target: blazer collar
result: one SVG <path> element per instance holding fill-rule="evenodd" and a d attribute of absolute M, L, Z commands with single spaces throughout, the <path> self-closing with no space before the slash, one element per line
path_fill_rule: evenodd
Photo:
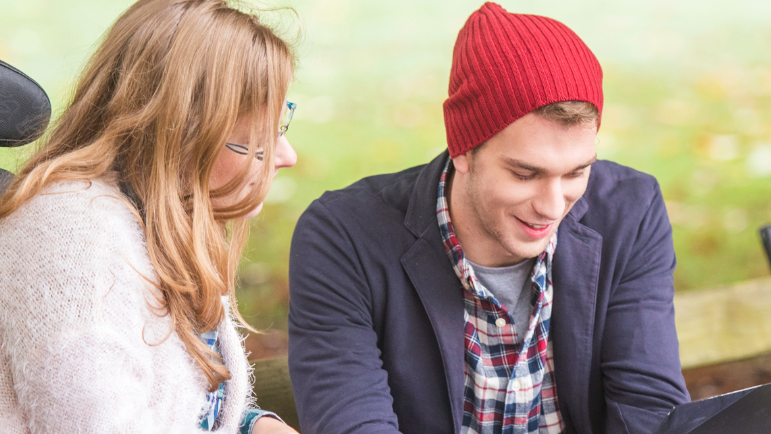
<path fill-rule="evenodd" d="M 405 216 L 404 223 L 407 228 L 417 237 L 421 237 L 425 230 L 431 228 L 432 225 L 438 228 L 436 216 L 436 205 L 439 179 L 450 153 L 446 150 L 429 163 L 420 171 L 413 188 Z"/>
<path fill-rule="evenodd" d="M 588 210 L 588 203 L 584 197 L 582 196 L 575 204 L 563 221 L 563 223 L 565 219 L 571 219 L 579 223 Z M 562 224 L 560 224 L 560 229 L 562 229 Z"/>

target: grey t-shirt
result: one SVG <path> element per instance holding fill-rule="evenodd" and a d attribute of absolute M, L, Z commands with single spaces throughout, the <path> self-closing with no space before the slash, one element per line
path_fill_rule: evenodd
<path fill-rule="evenodd" d="M 515 265 L 503 267 L 486 267 L 469 261 L 478 280 L 507 310 L 514 319 L 514 324 L 520 343 L 523 341 L 528 327 L 532 310 L 531 302 L 532 292 L 532 284 L 530 277 L 536 258 L 532 258 Z"/>

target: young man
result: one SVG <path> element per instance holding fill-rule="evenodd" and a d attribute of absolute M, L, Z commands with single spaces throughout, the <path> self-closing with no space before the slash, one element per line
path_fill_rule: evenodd
<path fill-rule="evenodd" d="M 610 162 L 596 161 L 595 144 L 603 102 L 600 65 L 585 44 L 562 23 L 543 17 L 508 13 L 496 4 L 487 3 L 469 17 L 455 44 L 449 97 L 444 104 L 448 151 L 428 164 L 398 173 L 367 178 L 341 191 L 327 193 L 311 205 L 298 222 L 293 241 L 290 264 L 289 364 L 303 433 L 650 433 L 673 406 L 689 400 L 680 369 L 672 300 L 675 260 L 670 227 L 658 185 L 652 177 Z"/>

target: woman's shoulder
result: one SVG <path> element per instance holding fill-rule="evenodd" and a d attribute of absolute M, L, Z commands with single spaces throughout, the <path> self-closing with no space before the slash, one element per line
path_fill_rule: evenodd
<path fill-rule="evenodd" d="M 36 237 L 42 241 L 50 237 L 61 237 L 72 238 L 76 235 L 85 239 L 103 236 L 107 232 L 120 232 L 128 228 L 139 229 L 139 224 L 128 203 L 118 188 L 111 183 L 100 178 L 88 181 L 74 181 L 58 182 L 48 186 L 13 213 L 0 221 L 0 238 L 5 239 L 19 237 Z"/>
<path fill-rule="evenodd" d="M 142 304 L 146 285 L 142 277 L 153 278 L 153 270 L 147 259 L 141 226 L 127 204 L 123 201 L 119 189 L 105 181 L 94 180 L 89 182 L 60 182 L 47 187 L 17 210 L 0 221 L 0 289 L 0 303 L 16 312 L 1 323 L 32 317 L 47 321 L 48 325 L 39 325 L 44 328 L 57 324 L 63 329 L 87 327 L 103 315 L 115 319 L 120 314 L 124 320 L 138 320 L 145 311 L 125 308 Z"/>
<path fill-rule="evenodd" d="M 55 183 L 47 187 L 13 213 L 0 221 L 0 251 L 5 252 L 0 262 L 0 267 L 27 268 L 28 273 L 40 266 L 53 267 L 77 264 L 77 268 L 84 269 L 91 265 L 105 262 L 117 252 L 141 250 L 144 245 L 143 231 L 137 219 L 117 187 L 106 181 L 97 179 L 89 181 L 72 181 Z"/>
<path fill-rule="evenodd" d="M 116 211 L 129 210 L 125 198 L 118 187 L 111 181 L 98 178 L 93 180 L 75 181 L 65 181 L 54 183 L 45 187 L 42 191 L 31 199 L 16 212 L 30 215 L 28 214 L 37 213 L 31 217 L 45 217 L 52 218 L 58 215 L 65 216 L 76 214 L 86 218 L 93 216 L 102 218 L 106 214 L 111 214 Z"/>

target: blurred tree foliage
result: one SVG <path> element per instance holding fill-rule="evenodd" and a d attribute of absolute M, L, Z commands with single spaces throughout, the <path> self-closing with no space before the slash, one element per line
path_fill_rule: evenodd
<path fill-rule="evenodd" d="M 757 236 L 757 227 L 771 219 L 771 60 L 767 55 L 771 33 L 771 3 L 761 0 L 738 0 L 729 7 L 692 0 L 654 0 L 650 2 L 591 0 L 563 0 L 551 2 L 505 0 L 500 3 L 510 11 L 547 15 L 565 22 L 594 50 L 604 68 L 606 101 L 598 144 L 598 155 L 655 175 L 661 184 L 674 230 L 674 241 L 679 260 L 675 278 L 678 292 L 704 288 L 766 275 L 767 267 Z M 291 2 L 301 18 L 304 38 L 297 43 L 299 60 L 297 78 L 287 98 L 299 105 L 288 136 L 300 156 L 296 167 L 282 170 L 276 179 L 263 212 L 254 221 L 252 235 L 241 273 L 240 308 L 250 323 L 261 328 L 285 329 L 288 297 L 287 273 L 290 241 L 295 222 L 307 205 L 326 190 L 341 188 L 364 176 L 399 170 L 428 161 L 445 148 L 441 103 L 445 99 L 454 39 L 468 15 L 482 4 L 478 1 L 404 0 L 385 2 L 370 0 L 298 0 Z M 117 0 L 56 2 L 52 0 L 0 1 L 0 58 L 27 72 L 48 90 L 60 111 L 76 75 L 100 34 L 131 1 Z M 295 37 L 297 20 L 285 11 L 263 15 L 266 22 L 280 24 L 285 35 Z M 31 150 L 0 151 L 0 167 L 13 169 Z"/>

